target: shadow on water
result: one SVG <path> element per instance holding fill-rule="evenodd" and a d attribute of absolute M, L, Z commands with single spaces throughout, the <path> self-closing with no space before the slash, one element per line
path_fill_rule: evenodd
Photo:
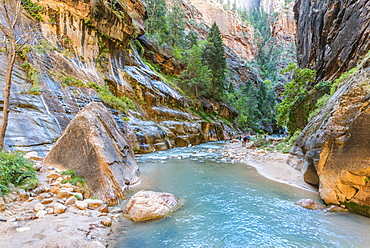
<path fill-rule="evenodd" d="M 145 155 L 138 160 L 141 173 L 141 184 L 133 188 L 134 193 L 142 189 L 166 192 L 172 193 L 186 200 L 185 205 L 170 216 L 161 220 L 150 221 L 138 223 L 122 218 L 116 232 L 120 240 L 113 247 L 256 247 L 368 247 L 369 242 L 370 220 L 364 217 L 348 213 L 329 213 L 304 209 L 293 204 L 301 198 L 309 198 L 319 201 L 318 194 L 266 179 L 258 174 L 255 169 L 247 165 L 238 163 L 220 163 L 221 155 L 217 153 L 206 152 L 210 149 L 221 149 L 221 143 L 209 143 L 190 148 L 181 148 Z"/>

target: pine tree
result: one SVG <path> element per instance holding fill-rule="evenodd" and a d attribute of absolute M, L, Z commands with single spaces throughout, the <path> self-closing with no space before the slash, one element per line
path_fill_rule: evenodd
<path fill-rule="evenodd" d="M 203 54 L 204 62 L 208 67 L 211 71 L 212 75 L 211 82 L 211 90 L 212 96 L 216 99 L 221 99 L 225 91 L 227 66 L 226 61 L 224 46 L 221 36 L 219 28 L 215 22 L 214 22 L 210 30 L 207 40 L 209 43 L 206 47 Z"/>
<path fill-rule="evenodd" d="M 195 95 L 197 97 L 210 97 L 209 92 L 211 81 L 211 72 L 206 65 L 203 64 L 202 59 L 202 55 L 204 47 L 208 45 L 208 41 L 199 41 L 190 48 L 186 53 L 184 57 L 184 61 L 187 65 L 186 69 L 180 76 L 180 82 L 183 88 Z"/>
<path fill-rule="evenodd" d="M 182 0 L 173 0 L 172 3 L 173 3 L 171 11 L 168 13 L 169 33 L 169 37 L 170 43 L 173 47 L 178 46 L 182 46 L 184 42 L 185 19 L 185 15 L 184 11 L 182 7 Z"/>
<path fill-rule="evenodd" d="M 156 33 L 162 34 L 166 33 L 168 29 L 168 25 L 166 16 L 167 12 L 166 4 L 165 0 L 146 0 L 147 6 L 148 19 L 147 19 L 145 23 L 147 33 L 152 34 L 152 35 Z"/>

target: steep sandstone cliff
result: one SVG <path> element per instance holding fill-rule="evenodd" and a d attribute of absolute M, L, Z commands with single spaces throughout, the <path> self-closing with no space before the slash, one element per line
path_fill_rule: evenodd
<path fill-rule="evenodd" d="M 295 37 L 297 33 L 297 27 L 296 22 L 294 18 L 294 11 L 293 13 L 294 2 L 291 2 L 282 8 L 277 11 L 277 19 L 276 21 L 272 23 L 272 33 L 275 38 L 282 42 L 293 42 L 295 41 Z"/>
<path fill-rule="evenodd" d="M 291 152 L 293 155 L 291 164 L 304 173 L 305 180 L 309 183 L 318 185 L 321 198 L 328 204 L 342 204 L 359 213 L 370 216 L 370 193 L 368 183 L 370 175 L 368 126 L 369 120 L 368 106 L 370 97 L 369 64 L 369 55 L 365 56 L 370 48 L 370 42 L 368 38 L 370 30 L 370 19 L 368 13 L 370 2 L 366 1 L 321 1 L 299 0 L 296 5 L 296 16 L 298 23 L 298 60 L 302 67 L 308 66 L 317 70 L 318 74 L 316 82 L 336 79 L 344 72 L 354 68 L 340 78 L 338 89 L 321 111 L 308 124 L 297 139 Z"/>
<path fill-rule="evenodd" d="M 257 51 L 256 45 L 254 39 L 254 32 L 253 27 L 249 25 L 245 25 L 240 18 L 235 12 L 229 10 L 225 10 L 220 3 L 210 0 L 188 0 L 199 12 L 201 16 L 199 17 L 209 26 L 211 26 L 213 22 L 216 22 L 220 29 L 225 45 L 229 47 L 240 58 L 249 61 L 254 57 Z"/>

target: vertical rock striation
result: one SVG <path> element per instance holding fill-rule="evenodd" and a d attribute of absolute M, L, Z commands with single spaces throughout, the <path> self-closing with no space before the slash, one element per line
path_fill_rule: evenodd
<path fill-rule="evenodd" d="M 366 54 L 370 47 L 370 20 L 369 16 L 370 2 L 366 0 L 328 0 L 324 1 L 298 0 L 295 6 L 295 17 L 297 21 L 298 29 L 297 38 L 298 58 L 299 64 L 303 67 L 308 67 L 317 70 L 317 80 L 330 81 L 336 79 L 344 72 L 356 66 L 357 61 Z"/>

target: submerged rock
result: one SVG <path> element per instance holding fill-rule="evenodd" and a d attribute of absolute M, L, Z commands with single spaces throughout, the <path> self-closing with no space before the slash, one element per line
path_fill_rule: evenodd
<path fill-rule="evenodd" d="M 305 198 L 298 201 L 297 201 L 296 205 L 298 205 L 305 208 L 315 210 L 323 210 L 327 212 L 348 212 L 348 210 L 339 206 L 333 205 L 332 205 L 328 207 L 320 204 L 316 202 L 311 199 L 307 199 Z"/>
<path fill-rule="evenodd" d="M 131 197 L 125 209 L 124 214 L 125 216 L 134 221 L 142 221 L 156 219 L 161 218 L 169 214 L 174 211 L 179 207 L 181 207 L 177 198 L 173 194 L 150 191 L 140 191 Z"/>
<path fill-rule="evenodd" d="M 55 145 L 50 152 L 45 158 L 43 163 L 47 166 L 52 166 L 63 169 L 69 168 L 77 172 L 77 174 L 85 179 L 89 188 L 95 196 L 105 200 L 108 204 L 113 194 L 120 198 L 124 198 L 124 193 L 121 189 L 128 184 L 138 182 L 136 174 L 139 168 L 134 160 L 134 154 L 132 148 L 126 140 L 124 135 L 120 132 L 116 123 L 112 116 L 102 103 L 90 103 L 72 120 Z"/>
<path fill-rule="evenodd" d="M 310 209 L 315 209 L 313 210 L 320 209 L 325 209 L 325 206 L 322 205 L 316 202 L 311 199 L 307 199 L 306 198 L 302 199 L 296 202 L 296 205 L 298 205 L 305 208 Z"/>

